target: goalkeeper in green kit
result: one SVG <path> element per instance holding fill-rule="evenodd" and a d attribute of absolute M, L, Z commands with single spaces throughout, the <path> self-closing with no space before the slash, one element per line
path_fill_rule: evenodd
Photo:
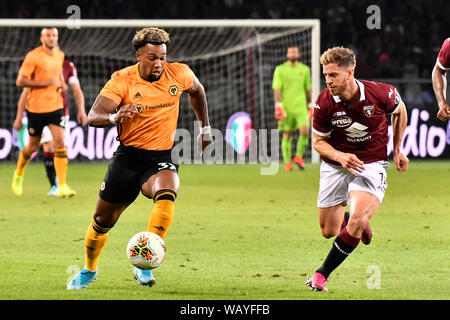
<path fill-rule="evenodd" d="M 283 133 L 281 147 L 286 171 L 292 171 L 292 138 L 295 130 L 299 130 L 299 136 L 295 156 L 293 160 L 301 170 L 304 170 L 304 165 L 303 156 L 309 141 L 310 121 L 311 112 L 308 106 L 311 100 L 311 83 L 310 68 L 306 65 L 300 62 L 300 52 L 297 46 L 288 47 L 286 56 L 288 61 L 277 66 L 274 71 L 272 87 L 274 91 L 275 109 L 275 117 L 278 121 L 278 129 Z"/>

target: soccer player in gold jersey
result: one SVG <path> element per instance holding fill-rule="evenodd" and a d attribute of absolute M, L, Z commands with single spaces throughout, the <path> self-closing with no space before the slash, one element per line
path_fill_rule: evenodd
<path fill-rule="evenodd" d="M 67 151 L 64 142 L 64 131 L 66 119 L 63 113 L 63 100 L 60 93 L 64 84 L 62 73 L 64 54 L 58 47 L 58 30 L 54 28 L 43 28 L 40 39 L 42 45 L 29 52 L 22 63 L 16 82 L 17 87 L 29 88 L 26 104 L 28 123 L 29 142 L 20 153 L 12 183 L 12 190 L 15 195 L 21 196 L 23 192 L 23 180 L 26 167 L 32 154 L 39 149 L 43 128 L 47 125 L 53 137 L 55 151 L 54 166 L 58 182 L 57 197 L 70 197 L 77 193 L 67 185 L 66 180 L 68 164 Z"/>
<path fill-rule="evenodd" d="M 68 285 L 68 290 L 87 288 L 97 276 L 99 257 L 108 237 L 108 233 L 118 220 L 121 214 L 136 198 L 141 193 L 155 202 L 148 221 L 148 231 L 153 232 L 164 238 L 173 220 L 174 214 L 174 204 L 180 184 L 177 164 L 171 157 L 171 149 L 173 145 L 173 138 L 177 125 L 180 96 L 184 90 L 188 93 L 190 102 L 202 127 L 200 135 L 202 151 L 212 142 L 209 123 L 206 95 L 202 85 L 191 70 L 186 64 L 167 62 L 167 44 L 170 40 L 169 35 L 166 31 L 156 28 L 144 28 L 136 33 L 132 42 L 135 50 L 138 63 L 115 72 L 101 91 L 88 115 L 89 126 L 103 127 L 113 124 L 117 126 L 120 144 L 108 169 L 101 187 L 93 219 L 87 230 L 85 241 L 85 267 Z M 150 270 L 134 268 L 134 275 L 141 285 L 153 286 L 155 279 Z"/>

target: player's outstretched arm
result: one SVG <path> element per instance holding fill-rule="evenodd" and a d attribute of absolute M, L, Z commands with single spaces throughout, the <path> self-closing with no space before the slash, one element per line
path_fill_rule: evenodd
<path fill-rule="evenodd" d="M 358 172 L 362 172 L 364 169 L 363 162 L 355 155 L 350 153 L 346 153 L 339 151 L 334 148 L 326 141 L 329 136 L 324 137 L 320 136 L 313 132 L 313 147 L 320 155 L 332 160 L 340 163 L 344 169 L 345 169 L 356 177 Z"/>
<path fill-rule="evenodd" d="M 189 96 L 189 100 L 198 120 L 201 124 L 202 130 L 199 139 L 201 139 L 201 143 L 202 153 L 208 145 L 212 142 L 212 138 L 210 128 L 206 95 L 203 85 L 199 81 L 194 75 L 194 80 L 192 86 L 186 90 Z"/>
<path fill-rule="evenodd" d="M 437 114 L 437 118 L 443 121 L 450 119 L 450 107 L 446 101 L 445 93 L 447 88 L 446 71 L 440 68 L 436 63 L 433 69 L 432 74 L 432 83 L 439 109 Z"/>
<path fill-rule="evenodd" d="M 112 124 L 120 123 L 124 118 L 131 118 L 133 115 L 138 113 L 136 109 L 136 105 L 132 104 L 125 105 L 121 106 L 117 113 L 114 113 L 118 106 L 118 103 L 111 99 L 100 95 L 98 95 L 91 109 L 88 114 L 88 125 L 94 127 L 104 127 L 108 126 Z"/>
<path fill-rule="evenodd" d="M 401 152 L 401 145 L 404 134 L 407 124 L 407 113 L 405 105 L 402 101 L 399 106 L 393 114 L 392 112 L 391 120 L 393 131 L 393 152 L 394 162 L 396 166 L 397 171 L 400 173 L 407 170 L 409 161 L 407 157 Z"/>

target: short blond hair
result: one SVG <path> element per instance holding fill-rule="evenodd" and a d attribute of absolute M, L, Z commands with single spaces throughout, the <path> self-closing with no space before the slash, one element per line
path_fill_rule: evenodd
<path fill-rule="evenodd" d="M 150 27 L 148 28 L 144 28 L 136 32 L 136 33 L 132 41 L 133 46 L 136 51 L 141 47 L 142 47 L 148 43 L 157 45 L 164 44 L 168 44 L 170 41 L 170 36 L 165 30 L 157 28 Z"/>
<path fill-rule="evenodd" d="M 348 68 L 348 67 L 352 68 L 356 68 L 356 58 L 354 52 L 350 49 L 340 46 L 338 47 L 334 47 L 329 49 L 324 52 L 320 58 L 320 63 L 323 65 L 332 64 L 336 64 L 340 67 Z"/>

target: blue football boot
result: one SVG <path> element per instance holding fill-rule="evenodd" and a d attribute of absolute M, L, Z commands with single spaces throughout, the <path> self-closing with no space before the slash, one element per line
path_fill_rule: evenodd
<path fill-rule="evenodd" d="M 134 269 L 134 278 L 139 281 L 140 285 L 144 286 L 147 285 L 151 287 L 155 284 L 156 281 L 155 278 L 152 273 L 151 270 L 143 270 L 136 267 Z"/>
<path fill-rule="evenodd" d="M 89 288 L 87 287 L 96 279 L 98 272 L 98 270 L 91 272 L 84 268 L 67 286 L 67 290 L 72 290 Z"/>

